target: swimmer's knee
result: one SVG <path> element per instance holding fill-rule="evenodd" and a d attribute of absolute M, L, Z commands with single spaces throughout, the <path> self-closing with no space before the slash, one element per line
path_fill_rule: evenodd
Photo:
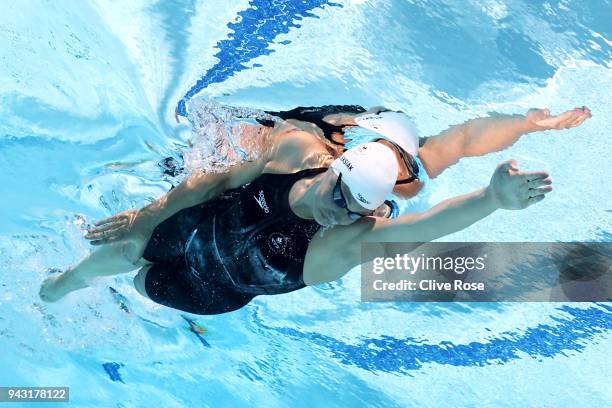
<path fill-rule="evenodd" d="M 135 276 L 133 280 L 134 286 L 139 293 L 143 296 L 148 298 L 149 297 L 146 292 L 145 288 L 146 276 L 148 271 L 152 265 L 152 263 L 141 268 Z"/>

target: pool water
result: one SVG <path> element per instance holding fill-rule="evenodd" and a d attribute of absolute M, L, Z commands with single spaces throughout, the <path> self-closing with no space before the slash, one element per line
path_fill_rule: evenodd
<path fill-rule="evenodd" d="M 175 109 L 182 113 L 191 99 L 204 94 L 223 103 L 257 109 L 287 109 L 300 105 L 342 104 L 381 105 L 402 110 L 413 117 L 422 135 L 434 135 L 454 124 L 491 112 L 522 113 L 532 107 L 548 107 L 555 113 L 587 104 L 594 117 L 577 129 L 527 135 L 507 151 L 462 161 L 435 180 L 428 204 L 485 186 L 496 164 L 514 157 L 522 168 L 549 170 L 556 189 L 545 201 L 522 212 L 500 211 L 445 241 L 612 241 L 612 150 L 610 140 L 612 109 L 612 4 L 608 1 L 449 0 L 443 1 L 392 0 L 204 1 L 27 0 L 0 4 L 0 172 L 2 179 L 0 210 L 0 386 L 69 386 L 73 406 L 160 407 L 312 406 L 450 407 L 463 406 L 608 406 L 612 400 L 609 368 L 612 361 L 612 305 L 608 303 L 467 303 L 441 304 L 360 302 L 359 271 L 355 269 L 340 281 L 280 296 L 258 297 L 247 307 L 226 315 L 205 317 L 185 314 L 153 303 L 139 296 L 132 284 L 133 273 L 105 279 L 54 304 L 41 303 L 37 295 L 46 268 L 69 266 L 90 251 L 82 232 L 84 224 L 125 209 L 143 206 L 166 191 L 173 181 L 157 165 L 163 158 L 183 154 L 192 136 L 188 120 L 174 121 Z"/>

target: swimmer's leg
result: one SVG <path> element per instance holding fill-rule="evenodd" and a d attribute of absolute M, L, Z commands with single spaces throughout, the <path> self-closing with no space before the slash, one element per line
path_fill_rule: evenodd
<path fill-rule="evenodd" d="M 40 289 L 39 294 L 42 300 L 49 302 L 55 302 L 71 292 L 89 286 L 93 278 L 100 276 L 108 276 L 115 275 L 132 271 L 142 266 L 150 263 L 142 258 L 136 261 L 130 253 L 133 248 L 133 244 L 124 242 L 115 242 L 98 247 L 79 263 L 60 274 L 48 277 L 43 283 Z"/>

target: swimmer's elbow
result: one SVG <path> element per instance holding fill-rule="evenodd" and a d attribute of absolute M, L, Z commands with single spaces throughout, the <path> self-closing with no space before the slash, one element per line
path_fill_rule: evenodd
<path fill-rule="evenodd" d="M 213 199 L 225 191 L 229 183 L 229 176 L 225 173 L 203 173 L 190 176 L 189 178 L 184 181 L 184 188 L 185 194 L 188 194 L 196 203 L 199 203 Z"/>

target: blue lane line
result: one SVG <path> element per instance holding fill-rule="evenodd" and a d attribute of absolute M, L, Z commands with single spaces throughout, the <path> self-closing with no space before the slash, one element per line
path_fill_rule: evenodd
<path fill-rule="evenodd" d="M 203 89 L 213 83 L 220 83 L 236 73 L 248 68 L 244 64 L 256 57 L 274 52 L 268 47 L 279 34 L 288 33 L 291 27 L 300 28 L 300 24 L 294 23 L 306 17 L 319 18 L 310 12 L 326 5 L 340 7 L 342 5 L 326 0 L 278 0 L 270 2 L 270 0 L 252 0 L 246 10 L 239 12 L 236 21 L 227 25 L 233 31 L 228 35 L 228 39 L 219 41 L 216 46 L 220 51 L 215 55 L 220 61 L 209 69 L 183 97 L 178 103 L 177 114 L 187 117 L 186 102 Z M 281 43 L 288 44 L 289 40 Z"/>
<path fill-rule="evenodd" d="M 527 354 L 535 358 L 562 355 L 567 351 L 582 351 L 585 347 L 584 342 L 601 333 L 606 333 L 612 329 L 612 307 L 599 303 L 598 306 L 585 309 L 563 306 L 558 309 L 568 314 L 569 318 L 552 317 L 558 325 L 539 324 L 519 334 L 513 332 L 503 333 L 501 337 L 485 342 L 477 342 L 456 345 L 451 342 L 443 342 L 437 345 L 419 344 L 423 342 L 413 338 L 403 339 L 386 336 L 362 339 L 360 345 L 348 344 L 332 337 L 310 332 L 304 332 L 291 328 L 267 327 L 256 317 L 260 326 L 268 330 L 274 330 L 294 338 L 309 341 L 330 351 L 333 356 L 345 364 L 355 366 L 369 371 L 402 372 L 420 369 L 425 363 L 467 367 L 506 363 L 520 358 L 520 353 Z"/>

